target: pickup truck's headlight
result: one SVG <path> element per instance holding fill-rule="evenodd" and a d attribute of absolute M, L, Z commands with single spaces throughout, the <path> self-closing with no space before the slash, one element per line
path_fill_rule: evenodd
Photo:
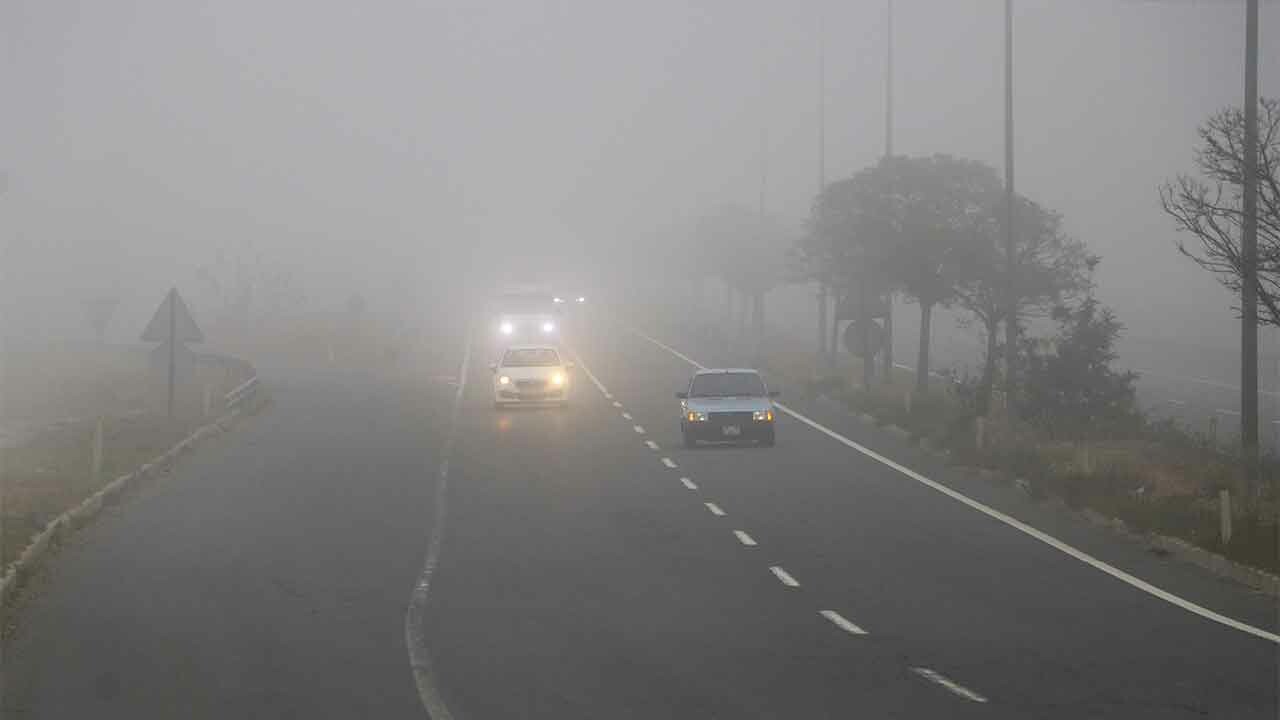
<path fill-rule="evenodd" d="M 551 384 L 555 386 L 563 386 L 566 381 L 566 376 L 562 373 L 558 372 L 551 376 Z"/>
<path fill-rule="evenodd" d="M 501 334 L 507 335 L 511 335 L 514 331 L 514 325 L 510 322 L 502 322 L 499 328 Z"/>
<path fill-rule="evenodd" d="M 499 385 L 506 385 L 510 384 L 510 377 L 503 375 L 498 378 Z"/>
<path fill-rule="evenodd" d="M 688 422 L 707 422 L 707 414 L 703 412 L 693 411 L 691 410 L 686 413 L 686 418 Z"/>
<path fill-rule="evenodd" d="M 771 422 L 775 419 L 772 410 L 771 410 L 757 411 L 753 411 L 753 420 L 757 422 Z"/>

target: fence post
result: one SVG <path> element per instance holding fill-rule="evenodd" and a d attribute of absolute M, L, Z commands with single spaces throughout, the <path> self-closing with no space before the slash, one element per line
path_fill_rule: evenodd
<path fill-rule="evenodd" d="M 1220 535 L 1223 546 L 1229 544 L 1232 536 L 1232 517 L 1230 495 L 1229 490 L 1224 488 L 1219 490 L 1220 530 Z"/>

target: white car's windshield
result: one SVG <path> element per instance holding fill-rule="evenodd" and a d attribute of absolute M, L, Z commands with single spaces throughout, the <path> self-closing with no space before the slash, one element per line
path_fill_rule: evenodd
<path fill-rule="evenodd" d="M 766 391 L 763 382 L 757 373 L 741 372 L 719 373 L 698 375 L 694 379 L 689 393 L 691 397 L 719 397 L 764 396 Z"/>
<path fill-rule="evenodd" d="M 539 367 L 556 366 L 561 363 L 557 352 L 549 348 L 510 349 L 505 353 L 502 363 L 503 367 Z"/>

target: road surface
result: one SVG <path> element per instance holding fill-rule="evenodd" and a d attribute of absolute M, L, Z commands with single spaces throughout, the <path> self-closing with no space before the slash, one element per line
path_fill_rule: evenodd
<path fill-rule="evenodd" d="M 819 428 L 783 414 L 776 448 L 680 448 L 674 398 L 692 367 L 672 349 L 707 365 L 743 362 L 674 325 L 646 327 L 652 343 L 620 320 L 598 318 L 568 341 L 580 361 L 570 409 L 494 411 L 488 394 L 490 349 L 480 337 L 466 354 L 460 332 L 453 349 L 402 373 L 280 370 L 266 375 L 275 406 L 183 464 L 174 477 L 85 531 L 36 585 L 5 651 L 4 717 L 424 717 L 423 698 L 462 720 L 497 718 L 1204 718 L 1275 718 L 1278 644 L 1187 609 L 1204 608 L 1265 634 L 1276 632 L 1273 602 L 996 488 L 963 478 L 830 408 L 788 405 Z M 1097 561 L 1092 565 L 849 447 L 834 436 L 860 443 L 996 511 L 1011 514 Z M 1099 568 L 1132 574 L 1177 596 L 1177 605 Z M 450 375 L 469 356 L 463 393 Z M 429 657 L 416 680 L 409 659 Z M 443 470 L 448 492 L 435 494 Z"/>

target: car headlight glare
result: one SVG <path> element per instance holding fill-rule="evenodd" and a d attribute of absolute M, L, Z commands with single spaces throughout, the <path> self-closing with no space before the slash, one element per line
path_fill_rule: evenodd
<path fill-rule="evenodd" d="M 753 420 L 759 422 L 772 422 L 774 419 L 773 411 L 771 410 L 757 411 L 753 411 Z"/>
<path fill-rule="evenodd" d="M 550 333 L 554 331 L 555 327 L 554 323 L 550 322 L 544 322 L 541 327 L 541 328 L 544 333 Z"/>
<path fill-rule="evenodd" d="M 686 413 L 687 422 L 707 422 L 707 414 L 703 412 L 693 411 L 691 410 Z"/>
<path fill-rule="evenodd" d="M 499 377 L 498 381 L 500 385 L 509 385 L 511 381 L 510 377 L 504 375 Z"/>
<path fill-rule="evenodd" d="M 511 335 L 514 331 L 514 325 L 509 322 L 504 322 L 500 325 L 499 329 L 502 334 L 507 335 Z"/>
<path fill-rule="evenodd" d="M 557 386 L 564 386 L 566 379 L 565 374 L 557 372 L 551 377 L 551 381 L 552 385 Z"/>
<path fill-rule="evenodd" d="M 576 301 L 579 303 L 585 303 L 585 297 L 581 296 L 579 296 Z"/>

